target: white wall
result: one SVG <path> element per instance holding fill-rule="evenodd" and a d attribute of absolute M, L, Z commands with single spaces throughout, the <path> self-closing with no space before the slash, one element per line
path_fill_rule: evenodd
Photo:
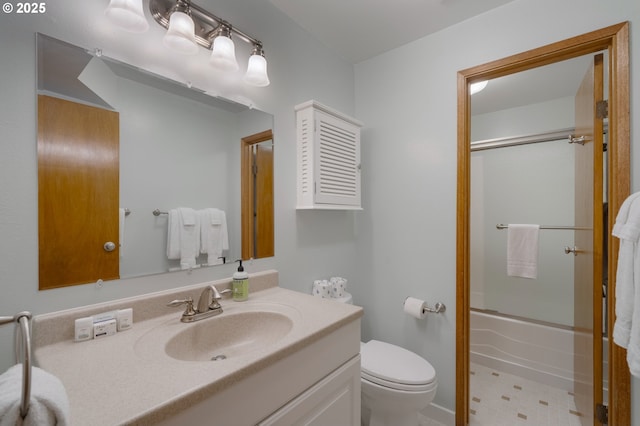
<path fill-rule="evenodd" d="M 455 364 L 456 246 L 456 74 L 460 70 L 623 21 L 631 20 L 631 76 L 637 76 L 636 64 L 640 55 L 640 34 L 633 25 L 640 25 L 640 4 L 635 0 L 615 0 L 604 2 L 597 0 L 517 0 L 511 3 L 447 29 L 356 65 L 356 117 L 366 123 L 376 123 L 365 129 L 363 136 L 363 195 L 364 211 L 358 221 L 358 254 L 359 280 L 367 284 L 354 290 L 356 300 L 364 306 L 363 337 L 381 339 L 400 344 L 416 351 L 431 361 L 440 377 L 435 403 L 453 410 L 455 405 Z M 430 315 L 425 321 L 419 322 L 401 313 L 402 300 L 409 295 L 447 304 L 447 312 L 441 316 Z M 640 113 L 637 108 L 640 92 L 637 77 L 632 77 L 631 93 L 632 129 L 640 127 Z M 635 379 L 633 392 L 634 406 L 640 407 L 640 380 Z M 640 180 L 634 171 L 633 190 L 640 190 Z M 638 169 L 640 156 L 633 154 L 632 169 Z M 635 425 L 640 424 L 640 409 L 634 407 Z M 632 153 L 640 145 L 634 132 Z"/>
<path fill-rule="evenodd" d="M 0 14 L 0 127 L 0 315 L 11 315 L 24 309 L 39 314 L 199 282 L 231 276 L 236 267 L 230 265 L 185 273 L 166 274 L 149 277 L 107 282 L 101 287 L 89 285 L 38 292 L 37 231 L 36 105 L 35 31 L 87 48 L 101 47 L 105 54 L 159 72 L 195 82 L 215 90 L 215 79 L 208 67 L 205 49 L 195 58 L 177 57 L 166 51 L 161 42 L 161 28 L 148 16 L 151 27 L 148 33 L 138 36 L 110 29 L 104 20 L 103 11 L 109 1 L 58 0 L 46 2 L 48 11 L 41 16 Z M 353 66 L 345 62 L 313 39 L 268 2 L 260 0 L 210 0 L 206 2 L 209 10 L 262 40 L 269 65 L 270 87 L 245 90 L 240 94 L 261 109 L 274 115 L 275 165 L 275 257 L 247 264 L 246 269 L 251 272 L 272 268 L 279 269 L 282 286 L 308 292 L 315 277 L 336 275 L 355 278 L 355 236 L 353 215 L 328 212 L 301 214 L 295 212 L 296 177 L 295 121 L 294 105 L 313 98 L 353 116 L 354 110 L 354 83 Z M 12 329 L 6 325 L 0 329 L 0 372 L 12 365 Z M 139 164 L 139 172 L 145 173 L 145 164 Z M 238 50 L 243 48 L 242 42 L 237 41 Z"/>

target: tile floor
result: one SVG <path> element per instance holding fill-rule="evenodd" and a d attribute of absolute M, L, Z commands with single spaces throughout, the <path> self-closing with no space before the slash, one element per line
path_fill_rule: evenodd
<path fill-rule="evenodd" d="M 470 367 L 470 405 L 469 426 L 506 426 L 521 425 L 544 426 L 580 426 L 580 419 L 574 403 L 573 397 L 568 391 L 555 388 L 477 364 L 472 363 Z"/>

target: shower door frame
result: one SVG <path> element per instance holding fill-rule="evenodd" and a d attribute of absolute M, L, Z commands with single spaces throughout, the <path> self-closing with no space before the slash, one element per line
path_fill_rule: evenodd
<path fill-rule="evenodd" d="M 629 25 L 627 21 L 578 36 L 458 72 L 458 172 L 457 207 L 457 244 L 456 365 L 456 426 L 466 426 L 469 419 L 469 370 L 470 264 L 470 144 L 471 122 L 469 85 L 475 82 L 504 76 L 560 61 L 605 50 L 609 51 L 610 86 L 609 95 L 608 198 L 610 212 L 617 212 L 630 192 L 629 61 Z M 630 390 L 630 375 L 626 360 L 626 351 L 616 345 L 609 338 L 609 426 L 623 426 L 631 423 Z M 608 272 L 608 329 L 611 337 L 615 311 L 615 267 L 609 267 Z M 609 248 L 608 257 L 609 265 L 616 265 L 619 241 L 610 236 L 615 214 L 610 214 L 607 230 Z"/>

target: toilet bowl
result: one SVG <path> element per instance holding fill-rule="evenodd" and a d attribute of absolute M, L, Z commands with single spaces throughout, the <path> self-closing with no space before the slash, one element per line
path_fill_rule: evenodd
<path fill-rule="evenodd" d="M 361 366 L 361 382 L 362 426 L 419 426 L 418 413 L 432 402 L 436 392 L 437 382 L 435 370 L 427 360 L 410 351 L 395 345 L 375 340 L 360 344 Z M 352 303 L 352 296 L 347 292 L 340 302 L 345 303 Z"/>

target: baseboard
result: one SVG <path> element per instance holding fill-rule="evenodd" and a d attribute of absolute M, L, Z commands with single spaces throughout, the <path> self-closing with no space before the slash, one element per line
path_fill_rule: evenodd
<path fill-rule="evenodd" d="M 447 409 L 436 404 L 432 403 L 420 412 L 419 414 L 425 417 L 436 421 L 446 426 L 455 426 L 455 412 Z"/>

